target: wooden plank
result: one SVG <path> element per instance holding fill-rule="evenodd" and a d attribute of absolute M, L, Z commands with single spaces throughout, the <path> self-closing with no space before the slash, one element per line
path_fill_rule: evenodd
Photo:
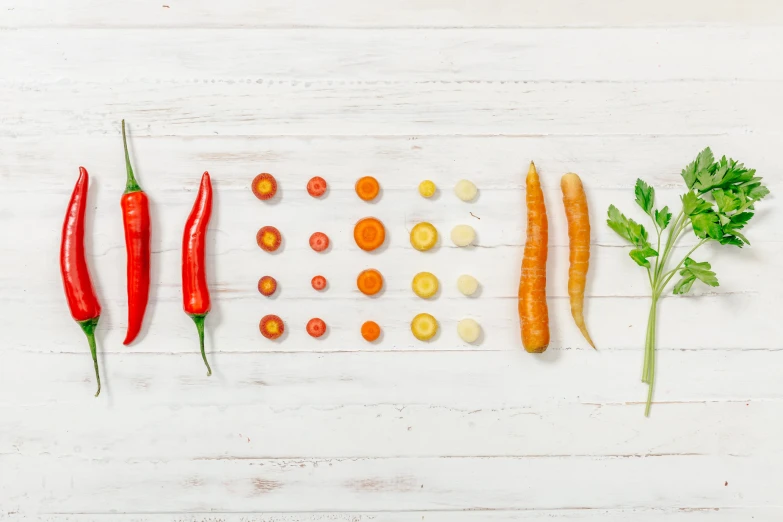
<path fill-rule="evenodd" d="M 305 498 L 307 508 L 314 511 L 419 510 L 479 510 L 490 504 L 497 509 L 555 509 L 562 506 L 562 491 L 568 491 L 570 507 L 593 509 L 643 507 L 656 504 L 665 506 L 760 507 L 778 492 L 783 483 L 774 472 L 783 462 L 781 457 L 762 458 L 748 457 L 677 456 L 612 458 L 556 456 L 545 458 L 467 458 L 319 459 L 171 461 L 96 460 L 77 455 L 57 457 L 0 456 L 4 469 L 11 471 L 0 478 L 8 505 L 34 512 L 80 513 L 139 510 L 139 499 L 143 499 L 146 512 L 198 512 L 299 511 Z"/>
<path fill-rule="evenodd" d="M 355 298 L 291 300 L 285 297 L 270 303 L 257 294 L 249 299 L 225 300 L 225 293 L 218 291 L 213 311 L 206 322 L 210 333 L 209 352 L 220 354 L 267 352 L 333 352 L 421 350 L 442 351 L 517 351 L 520 347 L 516 300 L 483 298 L 474 301 L 463 298 L 447 299 L 443 296 L 431 304 L 414 297 L 368 301 Z M 781 303 L 780 298 L 770 294 L 740 294 L 666 299 L 660 303 L 657 341 L 660 350 L 748 351 L 781 349 L 781 332 L 766 314 Z M 83 335 L 69 315 L 58 283 L 54 282 L 49 290 L 52 297 L 39 298 L 31 291 L 28 299 L 6 298 L 19 308 L 8 312 L 4 338 L 7 348 L 24 352 L 82 354 L 85 348 Z M 587 324 L 601 352 L 630 351 L 641 357 L 650 302 L 641 298 L 588 298 L 586 305 Z M 164 300 L 158 297 L 150 303 L 147 322 L 139 342 L 133 346 L 133 351 L 153 354 L 190 354 L 197 347 L 193 322 L 183 313 L 179 297 L 173 296 Z M 549 349 L 553 352 L 591 350 L 573 324 L 567 299 L 549 299 L 551 340 Z M 129 350 L 121 345 L 127 323 L 125 298 L 103 302 L 104 310 L 98 329 L 101 336 L 101 352 L 125 354 Z M 440 332 L 434 340 L 424 344 L 414 339 L 409 329 L 410 320 L 419 312 L 432 313 L 440 323 Z M 288 333 L 282 342 L 271 343 L 263 339 L 258 330 L 258 322 L 265 314 L 278 314 L 285 322 Z M 482 325 L 483 337 L 471 346 L 458 338 L 456 322 L 465 317 L 472 317 Z M 375 320 L 383 327 L 383 336 L 378 343 L 368 344 L 360 338 L 360 326 L 364 320 Z M 306 334 L 304 327 L 311 317 L 321 317 L 328 325 L 328 337 L 316 340 Z M 27 313 L 32 306 L 46 317 L 47 328 L 60 334 L 54 337 L 40 330 L 41 317 Z M 701 325 L 733 324 L 731 328 L 701 327 Z M 742 317 L 737 319 L 736 310 L 744 310 Z M 170 287 L 169 292 L 175 294 L 179 291 Z M 452 279 L 443 282 L 453 286 Z M 159 297 L 163 290 L 153 291 Z M 39 303 L 50 298 L 51 303 Z"/>
<path fill-rule="evenodd" d="M 596 352 L 583 350 L 550 352 L 537 357 L 519 351 L 465 352 L 418 351 L 327 353 L 266 353 L 268 343 L 259 342 L 257 353 L 209 354 L 215 376 L 208 378 L 195 344 L 191 353 L 173 354 L 125 353 L 99 357 L 105 385 L 100 399 L 93 399 L 95 385 L 91 361 L 84 339 L 75 331 L 72 342 L 85 344 L 83 354 L 41 354 L 7 351 L 1 371 L 5 393 L 0 398 L 0 407 L 56 403 L 66 407 L 74 402 L 93 405 L 95 411 L 107 408 L 135 408 L 152 404 L 189 405 L 265 404 L 274 407 L 382 404 L 456 405 L 469 410 L 499 407 L 541 407 L 564 403 L 599 404 L 629 403 L 641 413 L 647 387 L 638 382 L 642 360 L 641 351 Z M 679 402 L 781 400 L 778 370 L 783 354 L 780 350 L 718 351 L 671 351 L 660 351 L 658 358 L 658 381 L 655 398 L 662 403 Z M 207 346 L 216 346 L 211 335 Z"/>
<path fill-rule="evenodd" d="M 177 30 L 178 52 L 160 53 L 170 45 L 171 34 L 158 30 L 50 29 L 0 32 L 0 66 L 6 80 L 83 81 L 116 84 L 134 78 L 149 81 L 206 79 L 210 80 L 263 81 L 283 79 L 389 81 L 606 81 L 610 82 L 649 81 L 783 80 L 783 67 L 771 66 L 783 50 L 783 35 L 778 28 L 708 27 L 700 28 L 601 29 L 549 29 L 521 31 L 488 29 L 427 31 L 415 30 L 371 30 L 337 31 L 326 29 L 260 30 Z M 497 56 L 496 60 L 476 59 L 482 56 Z"/>
<path fill-rule="evenodd" d="M 681 171 L 707 145 L 718 155 L 733 157 L 756 169 L 774 191 L 783 185 L 783 180 L 776 176 L 777 160 L 769 153 L 780 141 L 776 133 L 734 135 L 546 136 L 328 136 L 281 137 L 269 136 L 149 136 L 147 129 L 127 121 L 131 158 L 136 172 L 152 197 L 163 191 L 188 194 L 201 172 L 209 169 L 223 191 L 248 191 L 251 178 L 258 172 L 272 172 L 281 183 L 282 194 L 298 205 L 307 200 L 302 189 L 315 172 L 330 181 L 330 197 L 339 198 L 340 203 L 366 208 L 353 199 L 353 181 L 361 175 L 374 175 L 382 184 L 381 202 L 390 197 L 421 203 L 415 188 L 422 179 L 432 179 L 440 188 L 439 204 L 456 203 L 451 192 L 457 179 L 472 179 L 482 190 L 521 191 L 528 162 L 534 160 L 553 204 L 557 204 L 558 178 L 567 171 L 579 172 L 589 192 L 616 188 L 617 204 L 629 199 L 636 179 L 640 177 L 658 189 L 684 190 Z M 0 137 L 2 193 L 23 192 L 70 194 L 78 165 L 85 165 L 108 193 L 123 189 L 124 160 L 119 124 L 103 135 L 61 135 L 52 129 L 31 137 Z M 36 185 L 31 185 L 26 172 L 35 172 Z M 95 199 L 100 208 L 109 195 Z M 253 199 L 244 203 L 263 209 Z"/>
<path fill-rule="evenodd" d="M 43 0 L 11 1 L 0 21 L 0 27 L 172 27 L 399 27 L 474 27 L 605 26 L 609 25 L 634 27 L 708 24 L 723 25 L 735 24 L 766 25 L 779 25 L 783 10 L 776 0 L 750 0 L 740 3 L 699 0 L 685 2 L 662 0 L 653 4 L 640 4 L 619 0 L 604 0 L 598 10 L 593 3 L 582 0 L 551 0 L 546 2 L 490 0 L 473 0 L 458 2 L 443 0 L 399 0 L 392 10 L 385 4 L 355 0 L 334 0 L 327 6 L 317 0 L 307 0 L 294 3 L 284 0 L 268 0 L 264 2 L 249 2 L 241 0 L 224 0 L 219 7 L 206 0 L 193 0 L 186 2 L 140 0 L 132 4 L 94 0 L 81 0 L 65 3 L 54 3 Z"/>
<path fill-rule="evenodd" d="M 569 508 L 550 510 L 523 509 L 519 510 L 500 510 L 460 511 L 446 509 L 425 511 L 357 512 L 239 513 L 222 513 L 212 511 L 208 513 L 164 513 L 160 514 L 138 513 L 129 514 L 111 513 L 106 514 L 42 515 L 36 519 L 42 522 L 325 522 L 419 522 L 423 519 L 429 522 L 508 522 L 521 520 L 532 521 L 574 521 L 595 520 L 597 516 L 602 522 L 626 522 L 630 519 L 640 522 L 730 522 L 736 520 L 750 520 L 761 522 L 777 522 L 781 517 L 783 509 L 775 507 L 731 507 L 715 508 L 693 507 L 676 507 L 672 508 L 626 508 L 604 509 Z M 6 518 L 11 522 L 30 520 L 22 515 L 11 514 Z"/>
<path fill-rule="evenodd" d="M 143 416 L 128 415 L 128 408 L 105 408 L 88 399 L 67 404 L 42 404 L 3 408 L 0 424 L 0 434 L 8 443 L 8 451 L 32 458 L 45 455 L 79 455 L 84 458 L 107 460 L 121 458 L 152 461 L 173 460 L 287 459 L 305 456 L 317 458 L 422 457 L 546 457 L 552 455 L 636 456 L 640 457 L 683 454 L 761 456 L 780 456 L 781 427 L 777 422 L 782 402 L 772 401 L 684 403 L 656 405 L 651 418 L 644 418 L 640 406 L 576 404 L 570 403 L 525 407 L 500 406 L 471 409 L 455 403 L 451 406 L 419 405 L 272 406 L 260 401 L 255 403 L 202 405 L 147 404 Z M 51 437 L 54 424 L 58 427 L 57 437 Z M 318 444 L 312 443 L 316 425 Z"/>
<path fill-rule="evenodd" d="M 169 82 L 134 80 L 123 84 L 120 97 L 115 84 L 71 82 L 53 83 L 0 81 L 0 118 L 6 123 L 0 130 L 0 137 L 32 136 L 51 130 L 51 120 L 60 121 L 57 132 L 64 135 L 116 134 L 120 119 L 124 117 L 151 135 L 205 136 L 210 135 L 388 135 L 456 134 L 471 135 L 621 135 L 778 133 L 783 107 L 776 103 L 780 87 L 777 82 L 714 82 L 616 83 L 433 82 L 413 83 L 351 81 L 213 80 L 208 78 Z"/>

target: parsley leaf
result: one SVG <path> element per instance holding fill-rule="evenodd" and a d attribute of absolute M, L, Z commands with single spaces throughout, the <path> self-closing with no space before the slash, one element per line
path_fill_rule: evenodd
<path fill-rule="evenodd" d="M 646 214 L 651 215 L 654 203 L 654 189 L 641 179 L 637 179 L 635 187 L 636 202 Z"/>
<path fill-rule="evenodd" d="M 654 212 L 654 219 L 661 231 L 667 228 L 673 214 L 668 210 L 668 206 L 664 206 L 660 211 L 656 209 Z"/>
<path fill-rule="evenodd" d="M 673 293 L 676 295 L 684 294 L 688 292 L 691 288 L 696 278 L 694 275 L 688 274 L 690 275 L 685 276 L 676 283 L 673 289 Z"/>
<path fill-rule="evenodd" d="M 645 247 L 640 249 L 638 248 L 634 249 L 629 252 L 630 257 L 640 266 L 647 268 L 651 268 L 651 263 L 646 259 L 649 257 L 657 257 L 659 253 L 650 246 Z"/>
<path fill-rule="evenodd" d="M 714 212 L 705 212 L 692 216 L 691 222 L 695 235 L 702 239 L 708 238 L 718 240 L 722 238 L 724 234 L 720 222 L 718 214 Z"/>
<path fill-rule="evenodd" d="M 696 262 L 689 257 L 684 260 L 684 267 L 680 271 L 680 275 L 684 276 L 688 275 L 692 275 L 704 283 L 710 286 L 715 287 L 719 286 L 719 283 L 715 273 L 711 269 L 710 263 L 706 262 Z"/>
<path fill-rule="evenodd" d="M 642 225 L 623 215 L 613 204 L 609 206 L 607 224 L 611 228 L 622 237 L 639 248 L 643 248 L 649 246 L 648 237 L 648 233 Z"/>
<path fill-rule="evenodd" d="M 681 174 L 689 189 L 693 189 L 696 183 L 698 175 L 703 172 L 708 170 L 714 162 L 714 157 L 711 149 L 708 147 L 698 154 L 697 158 L 684 169 Z"/>
<path fill-rule="evenodd" d="M 681 198 L 683 205 L 683 211 L 688 216 L 694 216 L 694 215 L 709 211 L 712 209 L 712 204 L 699 197 L 693 192 L 689 192 L 684 195 Z"/>

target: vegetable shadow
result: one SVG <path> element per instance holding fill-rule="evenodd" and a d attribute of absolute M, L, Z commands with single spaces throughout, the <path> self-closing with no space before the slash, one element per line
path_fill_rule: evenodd
<path fill-rule="evenodd" d="M 93 282 L 99 303 L 106 303 L 101 294 L 102 285 L 99 272 L 95 269 L 96 261 L 94 255 L 94 224 L 96 219 L 98 195 L 101 189 L 97 178 L 90 176 L 88 187 L 84 245 L 90 276 Z M 108 378 L 110 366 L 105 348 L 107 345 L 106 341 L 109 331 L 108 324 L 112 324 L 111 313 L 108 307 L 102 307 L 99 321 L 95 333 L 97 347 L 96 351 L 101 382 L 101 393 L 95 400 L 106 397 L 108 406 L 112 407 L 113 403 L 111 391 L 111 379 Z M 78 332 L 75 336 L 84 346 L 87 360 L 91 359 L 90 351 L 87 347 L 87 339 L 78 326 L 74 325 L 74 329 Z M 97 383 L 93 374 L 90 379 L 94 392 L 97 388 Z M 92 374 L 92 365 L 88 365 Z"/>

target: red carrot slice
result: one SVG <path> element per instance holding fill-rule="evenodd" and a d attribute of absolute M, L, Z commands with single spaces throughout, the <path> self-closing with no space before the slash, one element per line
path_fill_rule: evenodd
<path fill-rule="evenodd" d="M 259 247 L 268 252 L 275 252 L 280 246 L 282 241 L 282 237 L 278 229 L 272 226 L 263 226 L 257 233 L 256 239 Z"/>
<path fill-rule="evenodd" d="M 307 188 L 308 193 L 313 197 L 320 197 L 326 192 L 327 188 L 327 183 L 325 179 L 321 177 L 317 176 L 312 178 L 308 181 Z"/>
<path fill-rule="evenodd" d="M 272 277 L 267 275 L 261 278 L 258 283 L 258 289 L 261 294 L 268 297 L 274 294 L 277 288 L 277 281 Z"/>
<path fill-rule="evenodd" d="M 307 324 L 306 329 L 308 334 L 315 338 L 323 336 L 326 331 L 326 323 L 322 319 L 318 318 L 312 318 Z"/>
<path fill-rule="evenodd" d="M 259 328 L 262 335 L 268 339 L 273 340 L 279 338 L 285 332 L 285 327 L 281 318 L 275 315 L 266 315 L 260 320 Z"/>
<path fill-rule="evenodd" d="M 260 173 L 253 180 L 251 186 L 254 195 L 260 200 L 268 200 L 274 197 L 277 191 L 277 183 L 275 178 L 271 174 L 265 173 Z"/>
<path fill-rule="evenodd" d="M 327 281 L 325 277 L 320 275 L 316 275 L 318 276 L 313 277 L 311 281 L 311 285 L 315 290 L 320 291 L 326 288 L 327 284 Z"/>
<path fill-rule="evenodd" d="M 309 243 L 312 249 L 317 252 L 321 252 L 326 250 L 329 246 L 330 241 L 328 237 L 325 233 L 321 232 L 315 232 L 310 236 Z"/>

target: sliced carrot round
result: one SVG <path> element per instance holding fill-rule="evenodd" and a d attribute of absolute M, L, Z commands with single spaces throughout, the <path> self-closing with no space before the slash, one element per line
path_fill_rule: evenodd
<path fill-rule="evenodd" d="M 372 269 L 367 269 L 360 273 L 357 279 L 357 287 L 364 294 L 369 296 L 374 295 L 381 291 L 384 282 L 382 274 L 378 270 Z"/>
<path fill-rule="evenodd" d="M 268 297 L 274 294 L 277 288 L 277 281 L 272 277 L 267 275 L 261 278 L 258 283 L 258 289 L 261 294 Z"/>
<path fill-rule="evenodd" d="M 371 217 L 361 219 L 355 226 L 354 231 L 354 238 L 357 245 L 362 249 L 366 251 L 372 251 L 382 246 L 385 240 L 385 228 L 379 219 Z"/>
<path fill-rule="evenodd" d="M 330 241 L 328 237 L 325 233 L 321 232 L 314 232 L 310 237 L 309 242 L 310 246 L 314 251 L 319 252 L 325 251 L 329 246 Z"/>
<path fill-rule="evenodd" d="M 438 240 L 438 236 L 437 229 L 431 224 L 427 222 L 421 222 L 414 226 L 410 233 L 410 244 L 416 249 L 420 251 L 426 251 L 432 249 L 436 244 Z"/>
<path fill-rule="evenodd" d="M 308 193 L 313 197 L 320 197 L 326 192 L 327 188 L 327 183 L 325 179 L 321 177 L 317 176 L 312 178 L 308 181 L 307 188 Z"/>
<path fill-rule="evenodd" d="M 256 239 L 259 247 L 268 252 L 275 252 L 280 246 L 282 241 L 282 237 L 278 229 L 272 226 L 263 226 L 257 233 Z"/>
<path fill-rule="evenodd" d="M 316 338 L 323 336 L 326 331 L 326 323 L 322 319 L 318 318 L 314 318 L 307 322 L 306 329 L 307 333 L 313 337 Z"/>
<path fill-rule="evenodd" d="M 369 342 L 373 342 L 377 340 L 380 336 L 381 332 L 381 328 L 376 322 L 372 321 L 367 321 L 361 325 L 361 334 L 364 339 Z"/>
<path fill-rule="evenodd" d="M 380 186 L 377 180 L 371 176 L 366 176 L 359 179 L 356 183 L 355 190 L 360 199 L 366 201 L 370 201 L 377 197 L 380 190 Z"/>
<path fill-rule="evenodd" d="M 265 173 L 260 173 L 252 181 L 251 189 L 256 197 L 261 200 L 268 200 L 274 197 L 277 191 L 277 183 L 275 178 L 271 174 Z"/>
<path fill-rule="evenodd" d="M 311 285 L 315 290 L 320 291 L 326 288 L 327 282 L 326 277 L 319 275 L 313 277 L 311 281 Z"/>
<path fill-rule="evenodd" d="M 284 333 L 285 329 L 284 323 L 280 317 L 275 315 L 266 315 L 260 320 L 259 328 L 262 335 L 268 339 L 274 340 L 280 337 Z"/>
<path fill-rule="evenodd" d="M 430 314 L 426 313 L 420 313 L 414 317 L 411 323 L 411 330 L 414 336 L 419 340 L 424 341 L 428 341 L 435 336 L 439 328 L 437 320 Z"/>

